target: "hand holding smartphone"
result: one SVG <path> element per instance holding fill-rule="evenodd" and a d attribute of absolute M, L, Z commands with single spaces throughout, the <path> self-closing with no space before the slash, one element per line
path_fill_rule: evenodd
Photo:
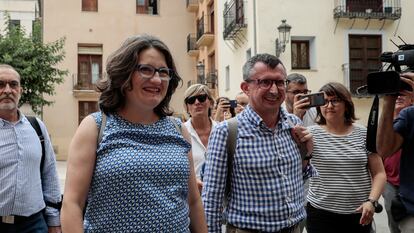
<path fill-rule="evenodd" d="M 324 94 L 323 92 L 318 92 L 316 93 L 315 93 L 304 95 L 299 96 L 299 100 L 304 98 L 308 98 L 310 104 L 306 107 L 314 107 L 321 106 L 325 105 L 325 101 Z"/>

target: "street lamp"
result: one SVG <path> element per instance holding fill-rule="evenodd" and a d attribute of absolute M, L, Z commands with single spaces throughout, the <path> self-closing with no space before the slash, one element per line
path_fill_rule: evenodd
<path fill-rule="evenodd" d="M 277 28 L 279 32 L 279 38 L 277 38 L 275 42 L 276 46 L 276 56 L 279 57 L 281 53 L 283 53 L 285 50 L 286 45 L 289 41 L 290 37 L 290 31 L 292 27 L 291 26 L 287 24 L 285 19 L 283 19 L 282 22 L 282 24 Z"/>
<path fill-rule="evenodd" d="M 199 61 L 197 65 L 196 66 L 198 79 L 198 83 L 205 84 L 205 66 L 203 62 Z"/>

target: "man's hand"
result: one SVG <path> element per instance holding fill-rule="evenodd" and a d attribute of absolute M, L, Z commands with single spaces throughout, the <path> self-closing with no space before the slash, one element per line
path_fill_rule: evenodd
<path fill-rule="evenodd" d="M 293 114 L 302 119 L 306 112 L 310 103 L 309 99 L 307 98 L 298 99 L 304 94 L 298 94 L 294 96 L 293 110 Z"/>
<path fill-rule="evenodd" d="M 403 95 L 407 96 L 411 98 L 414 98 L 414 73 L 412 72 L 407 72 L 409 73 L 405 73 L 401 74 L 401 80 L 406 83 L 410 85 L 412 87 L 413 91 L 404 90 L 399 93 L 402 95 Z"/>
<path fill-rule="evenodd" d="M 48 229 L 48 233 L 62 233 L 61 227 L 59 226 L 49 226 Z"/>
<path fill-rule="evenodd" d="M 292 127 L 292 132 L 291 132 L 294 139 L 300 148 L 304 148 L 305 151 L 306 149 L 306 155 L 310 155 L 312 153 L 313 149 L 313 134 L 308 131 L 306 127 L 300 125 L 296 125 L 293 129 Z"/>

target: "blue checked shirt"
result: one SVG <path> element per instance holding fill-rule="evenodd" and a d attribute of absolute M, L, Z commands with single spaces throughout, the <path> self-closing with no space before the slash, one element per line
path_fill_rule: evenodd
<path fill-rule="evenodd" d="M 237 144 L 234 157 L 231 181 L 231 189 L 227 206 L 224 210 L 224 217 L 227 222 L 239 228 L 253 229 L 268 232 L 275 232 L 298 223 L 307 216 L 304 209 L 304 194 L 303 179 L 317 175 L 316 170 L 310 165 L 303 172 L 301 157 L 297 146 L 291 135 L 291 125 L 287 122 L 287 118 L 295 124 L 301 124 L 300 119 L 281 108 L 280 113 L 280 119 L 275 130 L 268 128 L 260 117 L 249 105 L 242 113 L 237 116 L 238 126 Z M 202 197 L 206 214 L 209 232 L 221 233 L 223 203 L 227 171 L 227 151 L 226 142 L 228 134 L 228 123 L 224 121 L 215 127 L 210 137 L 208 146 L 206 167 Z"/>
<path fill-rule="evenodd" d="M 40 141 L 34 129 L 24 115 L 20 113 L 18 122 L 14 123 L 9 122 L 0 118 L 0 216 L 16 215 L 21 216 L 29 216 L 38 212 L 45 208 L 45 200 L 55 203 L 61 200 L 61 195 L 55 160 L 54 152 L 45 126 L 39 119 L 38 121 L 45 138 L 45 158 L 42 182 L 40 176 L 40 166 L 42 151 Z M 46 221 L 49 226 L 60 226 L 59 211 L 50 207 L 46 207 Z"/>

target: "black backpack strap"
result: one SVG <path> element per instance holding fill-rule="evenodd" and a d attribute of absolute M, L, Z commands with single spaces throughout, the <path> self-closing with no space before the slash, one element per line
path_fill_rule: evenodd
<path fill-rule="evenodd" d="M 236 148 L 237 136 L 238 126 L 238 122 L 236 117 L 234 117 L 228 120 L 227 119 L 228 127 L 228 136 L 226 141 L 227 149 L 227 174 L 225 192 L 225 196 L 227 200 L 231 190 L 231 180 L 233 165 L 234 156 Z"/>
<path fill-rule="evenodd" d="M 35 130 L 39 138 L 41 144 L 42 150 L 42 154 L 40 168 L 40 173 L 42 181 L 42 172 L 44 168 L 45 158 L 45 139 L 43 135 L 43 133 L 40 127 L 39 123 L 36 118 L 37 117 L 31 116 L 26 116 L 26 117 L 31 125 Z M 54 208 L 60 210 L 62 205 L 62 203 L 61 202 L 55 203 L 50 202 L 45 200 L 45 202 L 46 206 Z"/>
<path fill-rule="evenodd" d="M 42 150 L 42 154 L 40 167 L 41 173 L 42 175 L 42 170 L 44 166 L 45 156 L 45 152 L 44 137 L 38 121 L 37 121 L 36 117 L 32 116 L 26 116 L 31 125 L 35 130 L 39 138 L 41 144 Z"/>

